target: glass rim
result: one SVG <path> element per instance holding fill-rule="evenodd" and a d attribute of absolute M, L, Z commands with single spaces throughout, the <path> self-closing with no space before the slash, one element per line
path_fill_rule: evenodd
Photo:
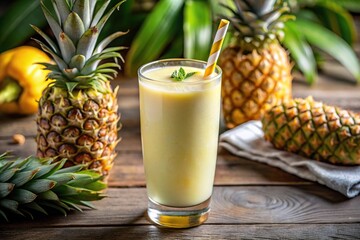
<path fill-rule="evenodd" d="M 138 74 L 139 80 L 141 79 L 147 81 L 155 83 L 170 84 L 179 84 L 179 82 L 175 81 L 171 82 L 167 82 L 165 81 L 147 77 L 144 75 L 142 70 L 152 65 L 155 65 L 160 63 L 169 62 L 179 62 L 183 61 L 188 62 L 192 62 L 204 65 L 205 66 L 204 68 L 205 70 L 207 62 L 205 61 L 195 59 L 185 58 L 169 58 L 167 59 L 163 59 L 154 61 L 144 64 L 140 66 L 137 72 Z M 211 74 L 208 78 L 199 80 L 198 81 L 184 82 L 182 81 L 183 84 L 187 84 L 191 85 L 196 84 L 201 84 L 208 83 L 214 81 L 219 78 L 221 79 L 222 71 L 222 69 L 217 65 L 216 64 L 214 72 L 218 74 L 212 77 L 211 78 Z"/>

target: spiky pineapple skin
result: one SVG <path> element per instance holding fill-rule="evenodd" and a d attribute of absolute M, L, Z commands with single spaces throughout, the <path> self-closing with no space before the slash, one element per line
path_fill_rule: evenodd
<path fill-rule="evenodd" d="M 251 51 L 244 51 L 242 47 L 237 45 L 228 47 L 221 53 L 219 60 L 219 64 L 223 71 L 222 82 L 222 102 L 224 118 L 227 128 L 232 128 L 240 124 L 250 120 L 259 120 L 263 114 L 273 106 L 285 100 L 291 98 L 292 77 L 291 72 L 292 67 L 290 63 L 288 54 L 276 40 L 259 48 L 255 48 Z"/>
<path fill-rule="evenodd" d="M 37 153 L 37 157 L 56 157 L 68 159 L 65 166 L 70 166 L 80 164 L 86 164 L 89 169 L 93 169 L 105 176 L 107 176 L 113 165 L 113 162 L 116 155 L 115 148 L 119 141 L 117 135 L 119 128 L 119 119 L 117 99 L 117 89 L 112 90 L 110 84 L 107 84 L 108 93 L 102 93 L 93 89 L 79 90 L 75 90 L 70 94 L 64 89 L 53 86 L 48 87 L 44 92 L 39 102 L 39 109 L 37 119 L 37 135 L 36 139 L 38 148 Z"/>
<path fill-rule="evenodd" d="M 337 107 L 331 106 L 315 101 L 310 97 L 306 99 L 293 99 L 273 107 L 271 110 L 266 113 L 262 119 L 264 134 L 265 139 L 271 142 L 275 148 L 284 150 L 298 154 L 315 160 L 344 165 L 360 165 L 360 115 Z"/>

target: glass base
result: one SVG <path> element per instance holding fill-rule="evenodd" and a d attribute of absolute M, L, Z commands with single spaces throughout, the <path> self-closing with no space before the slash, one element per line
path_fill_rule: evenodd
<path fill-rule="evenodd" d="M 200 225 L 206 221 L 208 217 L 210 210 L 210 198 L 202 203 L 194 206 L 188 207 L 175 207 L 165 206 L 157 203 L 153 201 L 149 198 L 147 214 L 151 221 L 161 226 L 173 228 L 187 228 L 196 226 Z"/>

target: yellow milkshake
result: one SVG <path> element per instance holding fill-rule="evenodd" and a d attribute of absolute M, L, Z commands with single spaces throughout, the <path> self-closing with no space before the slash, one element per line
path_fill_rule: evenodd
<path fill-rule="evenodd" d="M 141 126 L 142 144 L 148 196 L 152 201 L 166 206 L 183 207 L 193 206 L 202 203 L 211 197 L 216 164 L 220 111 L 220 92 L 221 85 L 220 81 L 221 75 L 216 73 L 207 81 L 202 78 L 205 66 L 199 64 L 195 67 L 170 64 L 149 69 L 142 72 L 139 77 Z M 176 81 L 170 77 L 175 70 L 179 70 L 180 66 L 187 72 L 196 72 L 196 74 L 182 81 Z"/>

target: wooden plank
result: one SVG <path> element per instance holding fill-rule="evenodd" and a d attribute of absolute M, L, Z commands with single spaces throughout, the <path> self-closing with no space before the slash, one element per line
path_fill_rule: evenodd
<path fill-rule="evenodd" d="M 35 140 L 33 136 L 31 136 L 25 135 L 25 143 L 22 145 L 14 144 L 12 141 L 12 136 L 0 137 L 0 153 L 8 152 L 10 151 L 11 152 L 13 156 L 20 157 L 27 157 L 31 155 L 35 156 L 36 152 L 36 148 L 37 148 Z"/>
<path fill-rule="evenodd" d="M 214 239 L 218 240 L 225 239 L 315 239 L 319 240 L 326 239 L 358 239 L 360 235 L 359 224 L 342 224 L 338 225 L 328 224 L 319 224 L 315 225 L 311 224 L 304 224 L 246 225 L 203 225 L 195 228 L 185 229 L 171 229 L 159 228 L 152 226 L 117 226 L 117 223 L 113 223 L 110 227 L 78 227 L 78 226 L 62 228 L 33 228 L 35 229 L 21 228 L 11 229 L 4 227 L 0 228 L 1 239 L 6 240 L 22 240 L 26 237 L 27 240 L 58 239 L 96 240 L 113 239 L 207 239 Z"/>
<path fill-rule="evenodd" d="M 224 151 L 218 157 L 215 180 L 215 185 L 296 185 L 312 184 L 311 183 L 287 173 L 279 169 L 263 164 L 241 158 L 236 157 Z M 127 139 L 127 135 L 125 135 L 123 141 L 119 143 L 118 151 L 118 155 L 115 160 L 114 168 L 112 169 L 110 178 L 109 179 L 109 186 L 114 187 L 124 187 L 145 186 L 145 179 L 141 151 L 137 148 L 140 148 L 140 139 L 136 138 Z M 29 137 L 26 141 L 24 145 L 20 145 L 12 144 L 10 139 L 8 140 L 0 140 L 0 152 L 12 151 L 12 154 L 18 157 L 26 157 L 36 154 L 36 144 L 33 138 Z"/>
<path fill-rule="evenodd" d="M 215 178 L 215 185 L 308 185 L 312 183 L 285 172 L 277 168 L 256 162 L 236 157 L 224 151 L 222 151 L 218 157 Z M 124 187 L 145 186 L 145 178 L 141 152 L 122 152 L 120 151 L 109 179 L 109 186 L 114 187 Z"/>
<path fill-rule="evenodd" d="M 4 137 L 11 137 L 13 134 L 20 133 L 26 136 L 35 136 L 36 132 L 36 128 L 35 115 L 25 116 L 8 116 L 0 115 L 0 135 L 1 139 L 4 139 Z"/>
<path fill-rule="evenodd" d="M 319 185 L 312 186 L 270 186 L 262 187 L 258 186 L 230 187 L 215 187 L 211 205 L 212 209 L 207 224 L 310 224 L 321 223 L 325 224 L 344 223 L 360 223 L 360 197 L 351 199 L 347 199 L 340 194 Z M 146 218 L 147 199 L 145 188 L 119 188 L 121 189 L 110 188 L 107 193 L 108 197 L 100 201 L 95 203 L 97 210 L 89 210 L 82 213 L 74 213 L 64 217 L 60 216 L 44 217 L 35 221 L 25 220 L 8 224 L 0 224 L 0 228 L 44 227 L 92 226 L 96 227 L 118 225 L 142 225 L 150 224 Z"/>

